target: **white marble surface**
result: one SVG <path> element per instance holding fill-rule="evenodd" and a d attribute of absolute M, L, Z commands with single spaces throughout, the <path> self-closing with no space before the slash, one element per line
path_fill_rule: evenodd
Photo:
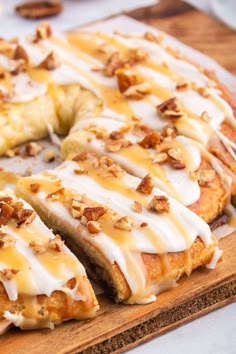
<path fill-rule="evenodd" d="M 234 303 L 189 323 L 130 351 L 129 354 L 149 354 L 153 353 L 166 354 L 236 354 L 236 303 Z M 80 24 L 86 23 L 102 17 L 117 13 L 122 10 L 152 4 L 157 1 L 151 0 L 65 0 L 66 10 L 62 15 L 51 20 L 52 24 L 56 30 L 62 30 Z M 15 4 L 21 2 L 14 0 L 0 0 L 0 36 L 9 37 L 22 33 L 29 32 L 35 25 L 36 21 L 29 21 L 21 19 L 15 15 L 13 9 Z M 208 1 L 204 0 L 186 0 L 212 15 L 213 14 Z"/>

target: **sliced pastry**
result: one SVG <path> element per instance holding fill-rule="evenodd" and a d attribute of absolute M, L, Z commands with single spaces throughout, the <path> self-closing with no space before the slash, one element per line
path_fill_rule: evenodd
<path fill-rule="evenodd" d="M 119 163 L 128 172 L 141 178 L 151 173 L 156 186 L 188 207 L 209 223 L 219 215 L 230 200 L 231 193 L 236 194 L 236 180 L 234 175 L 211 154 L 208 152 L 204 146 L 194 140 L 178 134 L 176 128 L 171 126 L 167 126 L 160 132 L 149 127 L 138 123 L 126 125 L 117 120 L 105 117 L 83 120 L 77 123 L 76 127 L 63 142 L 61 147 L 64 158 L 71 153 L 79 153 L 83 151 L 95 152 L 100 155 L 107 155 Z M 231 191 L 231 183 L 234 178 L 233 187 Z"/>
<path fill-rule="evenodd" d="M 159 130 L 170 124 L 176 127 L 180 134 L 199 141 L 224 163 L 234 174 L 236 170 L 236 124 L 235 115 L 236 109 L 229 92 L 213 75 L 200 66 L 191 62 L 175 49 L 170 47 L 165 44 L 164 36 L 155 36 L 147 32 L 143 36 L 127 35 L 119 33 L 111 34 L 98 33 L 69 33 L 67 39 L 77 51 L 71 50 L 70 52 L 78 56 L 79 60 L 83 62 L 87 70 L 83 73 L 86 80 L 93 83 L 93 91 L 101 101 L 103 105 L 102 115 L 125 121 L 136 121 Z M 94 56 L 99 61 L 94 68 Z"/>
<path fill-rule="evenodd" d="M 0 334 L 4 333 L 9 327 L 13 325 L 22 329 L 51 328 L 69 319 L 85 319 L 95 316 L 98 306 L 94 292 L 86 275 L 84 267 L 64 244 L 59 235 L 55 235 L 45 225 L 30 205 L 21 199 L 14 196 L 12 192 L 5 190 L 0 193 Z"/>
<path fill-rule="evenodd" d="M 142 179 L 130 175 L 111 159 L 105 156 L 97 157 L 93 154 L 84 152 L 65 162 L 54 170 L 49 170 L 36 175 L 20 179 L 17 188 L 17 194 L 31 203 L 48 226 L 60 231 L 75 252 L 82 257 L 90 275 L 98 278 L 104 283 L 117 302 L 134 303 L 147 303 L 155 300 L 157 294 L 176 285 L 176 281 L 184 274 L 188 275 L 196 268 L 204 265 L 214 268 L 222 253 L 218 248 L 216 240 L 212 234 L 208 225 L 199 217 L 185 206 L 155 187 L 152 179 L 149 175 Z"/>

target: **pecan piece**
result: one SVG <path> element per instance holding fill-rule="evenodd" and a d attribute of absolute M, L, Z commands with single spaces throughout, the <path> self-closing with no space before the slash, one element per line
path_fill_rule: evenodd
<path fill-rule="evenodd" d="M 31 157 L 33 157 L 37 156 L 42 149 L 42 146 L 40 144 L 33 142 L 28 142 L 30 143 L 26 144 L 25 149 L 27 155 Z"/>
<path fill-rule="evenodd" d="M 141 203 L 137 202 L 139 201 L 134 201 L 134 203 L 132 205 L 132 210 L 137 213 L 141 213 L 142 211 L 142 207 Z"/>
<path fill-rule="evenodd" d="M 87 219 L 89 221 L 96 221 L 102 216 L 106 213 L 107 209 L 101 206 L 97 206 L 99 207 L 86 207 L 84 210 L 83 214 Z"/>
<path fill-rule="evenodd" d="M 35 1 L 23 3 L 15 7 L 15 11 L 21 16 L 27 18 L 33 19 L 37 19 L 49 17 L 54 16 L 60 14 L 63 10 L 63 5 L 61 1 L 50 1 L 44 0 L 46 1 Z"/>
<path fill-rule="evenodd" d="M 29 61 L 29 57 L 27 53 L 27 52 L 24 47 L 18 44 L 15 49 L 14 55 L 14 59 L 16 60 L 23 59 L 27 64 Z"/>
<path fill-rule="evenodd" d="M 130 69 L 121 68 L 117 70 L 116 70 L 115 74 L 117 78 L 118 82 L 119 89 L 121 93 L 125 92 L 130 86 L 137 85 L 138 81 L 137 79 L 136 72 L 135 71 Z"/>
<path fill-rule="evenodd" d="M 143 194 L 147 195 L 151 194 L 154 187 L 154 182 L 152 176 L 149 174 L 147 174 L 142 180 L 138 186 L 136 190 L 139 192 L 143 193 Z"/>
<path fill-rule="evenodd" d="M 168 198 L 166 196 L 160 195 L 162 196 L 154 196 L 148 206 L 148 209 L 155 212 L 160 213 L 168 212 L 170 207 Z"/>
<path fill-rule="evenodd" d="M 168 159 L 168 157 L 167 153 L 163 152 L 161 153 L 159 153 L 155 155 L 152 161 L 152 164 L 161 164 L 165 163 Z"/>
<path fill-rule="evenodd" d="M 132 230 L 132 226 L 133 224 L 131 218 L 127 216 L 125 216 L 121 218 L 116 221 L 114 225 L 115 228 L 126 231 L 130 231 Z"/>
<path fill-rule="evenodd" d="M 46 197 L 47 200 L 54 201 L 59 200 L 62 196 L 63 198 L 65 190 L 63 187 L 59 189 L 54 192 L 48 194 Z"/>
<path fill-rule="evenodd" d="M 202 169 L 195 172 L 190 172 L 190 176 L 191 176 L 195 179 L 197 179 L 200 186 L 205 186 L 209 184 L 214 179 L 216 174 L 215 170 L 209 169 Z"/>
<path fill-rule="evenodd" d="M 96 221 L 88 221 L 87 226 L 87 230 L 88 228 L 89 233 L 94 234 L 95 234 L 99 233 L 102 229 L 101 230 L 101 225 Z"/>
<path fill-rule="evenodd" d="M 38 66 L 38 68 L 42 69 L 51 70 L 55 70 L 60 64 L 60 62 L 58 57 L 52 50 L 46 57 Z"/>
<path fill-rule="evenodd" d="M 1 231 L 0 232 L 0 248 L 12 247 L 14 246 L 16 241 L 15 240 L 11 235 L 8 235 L 8 234 Z"/>
<path fill-rule="evenodd" d="M 173 119 L 179 119 L 185 116 L 185 114 L 183 111 L 181 104 L 177 98 L 175 97 L 172 98 L 167 100 L 162 103 L 156 107 L 158 112 L 164 117 L 166 118 Z"/>
<path fill-rule="evenodd" d="M 13 269 L 15 268 L 9 269 L 10 268 L 5 268 L 0 271 L 0 279 L 7 281 L 8 280 L 12 280 L 14 277 L 19 271 L 18 269 Z"/>
<path fill-rule="evenodd" d="M 37 254 L 41 254 L 46 252 L 47 248 L 47 246 L 45 244 L 34 241 L 31 241 L 29 244 L 30 248 Z"/>
<path fill-rule="evenodd" d="M 49 240 L 48 246 L 50 250 L 51 249 L 54 250 L 58 252 L 61 252 L 63 245 L 64 247 L 64 242 L 61 238 L 59 234 L 56 234 L 54 238 Z"/>
<path fill-rule="evenodd" d="M 154 131 L 146 135 L 142 141 L 138 142 L 139 145 L 146 149 L 151 148 L 155 148 L 156 146 L 157 145 L 161 143 L 161 134 L 159 132 L 155 131 Z"/>
<path fill-rule="evenodd" d="M 17 221 L 17 225 L 18 227 L 23 226 L 25 226 L 33 222 L 36 217 L 36 212 L 34 210 L 30 209 L 23 209 L 21 216 L 21 218 Z"/>
<path fill-rule="evenodd" d="M 12 216 L 14 212 L 14 208 L 10 205 L 3 202 L 0 202 L 0 226 L 2 225 L 6 225 Z"/>
<path fill-rule="evenodd" d="M 33 183 L 31 184 L 30 185 L 30 189 L 33 193 L 37 193 L 38 192 L 40 188 L 40 184 L 38 183 Z"/>
<path fill-rule="evenodd" d="M 150 94 L 151 92 L 150 86 L 148 82 L 144 82 L 139 84 L 131 86 L 127 89 L 124 91 L 124 95 L 128 98 L 132 99 L 139 100 L 143 99 L 146 95 Z"/>
<path fill-rule="evenodd" d="M 117 69 L 121 68 L 123 66 L 123 62 L 121 59 L 120 53 L 118 52 L 114 52 L 109 58 L 103 70 L 104 75 L 108 77 L 112 77 L 115 73 Z"/>
<path fill-rule="evenodd" d="M 122 133 L 119 131 L 112 131 L 109 136 L 110 139 L 113 140 L 118 140 L 123 139 L 124 136 L 123 133 Z"/>

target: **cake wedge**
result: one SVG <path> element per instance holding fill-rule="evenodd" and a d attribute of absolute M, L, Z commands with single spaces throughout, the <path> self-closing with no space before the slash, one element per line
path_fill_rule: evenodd
<path fill-rule="evenodd" d="M 55 235 L 45 225 L 30 205 L 15 196 L 11 191 L 5 190 L 0 193 L 0 334 L 4 333 L 7 329 L 13 325 L 22 329 L 51 328 L 69 319 L 83 319 L 95 316 L 98 306 L 96 298 L 83 266 L 64 244 L 59 235 Z"/>
<path fill-rule="evenodd" d="M 213 268 L 221 256 L 221 252 L 217 245 L 217 241 L 212 234 L 208 225 L 198 216 L 174 199 L 155 187 L 151 177 L 147 175 L 142 180 L 127 173 L 111 159 L 104 156 L 98 157 L 91 153 L 84 152 L 66 161 L 58 168 L 20 179 L 16 189 L 18 195 L 27 200 L 37 211 L 47 225 L 59 231 L 72 247 L 73 251 L 81 256 L 90 276 L 99 279 L 106 287 L 117 302 L 132 303 L 147 303 L 155 300 L 157 294 L 176 285 L 176 281 L 184 274 L 188 275 L 197 267 L 207 265 Z"/>

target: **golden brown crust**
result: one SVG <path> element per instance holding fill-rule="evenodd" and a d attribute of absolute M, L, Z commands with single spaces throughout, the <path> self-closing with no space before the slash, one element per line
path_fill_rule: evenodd
<path fill-rule="evenodd" d="M 92 290 L 88 280 L 84 277 L 81 281 L 78 291 L 83 295 L 83 300 L 79 301 L 73 301 L 63 291 L 55 291 L 49 296 L 44 295 L 28 296 L 20 295 L 16 301 L 10 301 L 2 283 L 0 281 L 0 301 L 1 305 L 0 312 L 0 322 L 3 318 L 4 312 L 7 311 L 14 314 L 21 313 L 26 320 L 32 320 L 37 321 L 36 327 L 47 327 L 47 324 L 58 324 L 69 319 L 82 319 L 94 316 L 97 308 L 97 301 L 91 294 Z M 73 287 L 73 282 L 68 282 L 68 288 Z"/>
<path fill-rule="evenodd" d="M 218 214 L 221 213 L 224 208 L 229 201 L 230 197 L 230 192 L 225 188 L 219 175 L 216 172 L 214 179 L 205 185 L 200 186 L 201 193 L 198 201 L 187 207 L 199 216 L 208 223 L 215 219 Z M 212 169 L 210 163 L 204 160 L 202 160 L 199 170 L 203 170 Z"/>

